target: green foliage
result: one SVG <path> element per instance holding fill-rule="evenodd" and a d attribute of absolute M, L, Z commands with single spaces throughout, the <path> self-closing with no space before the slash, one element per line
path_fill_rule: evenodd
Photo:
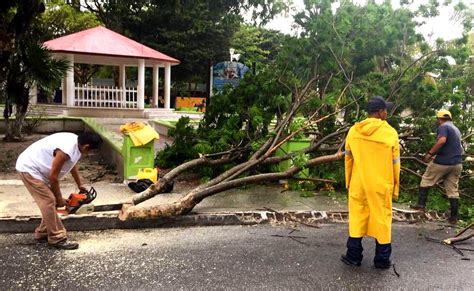
<path fill-rule="evenodd" d="M 344 161 L 338 161 L 336 162 L 327 164 L 323 164 L 319 166 L 310 169 L 310 173 L 311 177 L 323 179 L 327 179 L 337 181 L 332 185 L 336 190 L 341 191 L 345 190 L 345 182 Z"/>
<path fill-rule="evenodd" d="M 287 183 L 288 183 L 288 189 L 294 191 L 300 191 L 300 196 L 303 197 L 314 197 L 314 190 L 316 189 L 316 185 L 313 182 L 309 181 L 294 179 L 289 179 Z"/>
<path fill-rule="evenodd" d="M 300 197 L 306 198 L 310 198 L 315 196 L 314 193 L 315 192 L 309 191 L 301 191 L 300 193 Z"/>
<path fill-rule="evenodd" d="M 292 161 L 293 165 L 299 167 L 303 170 L 305 169 L 305 165 L 308 161 L 309 160 L 308 155 L 300 152 L 293 156 Z"/>
<path fill-rule="evenodd" d="M 266 29 L 247 24 L 241 24 L 238 30 L 234 34 L 229 45 L 235 49 L 236 53 L 241 54 L 239 61 L 250 67 L 254 62 L 259 68 L 275 59 L 282 45 L 282 41 L 286 36 L 280 32 Z"/>
<path fill-rule="evenodd" d="M 100 25 L 101 23 L 93 13 L 86 11 L 82 11 L 66 3 L 68 1 L 58 0 L 51 0 L 46 3 L 46 11 L 42 14 L 41 19 L 42 30 L 43 34 L 41 38 L 44 40 L 48 40 L 72 33 L 80 31 Z"/>
<path fill-rule="evenodd" d="M 269 127 L 276 113 L 285 111 L 288 104 L 288 99 L 280 84 L 276 83 L 274 77 L 272 69 L 270 68 L 255 75 L 247 74 L 236 89 L 228 87 L 221 92 L 213 96 L 198 130 L 199 136 L 209 141 L 212 145 L 212 150 L 218 152 L 227 150 L 240 144 L 245 144 L 249 142 L 258 144 L 269 132 Z"/>
<path fill-rule="evenodd" d="M 182 117 L 177 123 L 174 129 L 169 129 L 168 134 L 171 137 L 176 141 L 171 145 L 166 145 L 165 149 L 159 152 L 155 158 L 154 166 L 162 168 L 170 168 L 174 166 L 178 165 L 191 158 L 197 157 L 197 153 L 194 148 L 197 141 L 195 130 L 190 123 L 189 117 Z"/>
<path fill-rule="evenodd" d="M 242 1 L 233 0 L 225 1 L 206 1 L 202 0 L 190 1 L 115 0 L 117 1 L 107 1 L 99 8 L 89 7 L 106 26 L 144 44 L 180 60 L 181 64 L 173 69 L 173 81 L 188 81 L 192 80 L 204 82 L 210 61 L 220 61 L 228 59 L 228 52 L 231 38 L 243 20 L 241 14 L 253 10 L 255 20 L 267 21 L 287 7 L 286 2 L 281 0 L 265 1 L 260 0 Z"/>
<path fill-rule="evenodd" d="M 157 163 L 166 168 L 196 157 L 198 153 L 205 154 L 226 151 L 239 145 L 251 143 L 253 151 L 257 149 L 268 133 L 271 122 L 277 112 L 283 112 L 288 104 L 287 98 L 281 95 L 283 91 L 279 84 L 275 82 L 272 76 L 272 70 L 265 70 L 257 75 L 247 74 L 239 86 L 235 88 L 227 87 L 220 93 L 213 96 L 212 101 L 208 104 L 204 117 L 195 131 L 189 124 L 189 118 L 181 118 L 176 126 L 176 130 L 172 130 L 168 133 L 175 139 L 173 145 L 166 148 L 157 155 Z"/>

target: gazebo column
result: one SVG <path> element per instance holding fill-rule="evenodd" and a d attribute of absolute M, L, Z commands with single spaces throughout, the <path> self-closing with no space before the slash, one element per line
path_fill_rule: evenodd
<path fill-rule="evenodd" d="M 67 54 L 66 57 L 69 63 L 69 67 L 67 71 L 66 78 L 66 104 L 69 108 L 74 106 L 75 95 L 74 74 L 74 55 L 70 54 Z"/>
<path fill-rule="evenodd" d="M 126 100 L 126 69 L 125 65 L 121 64 L 119 68 L 119 87 L 122 91 L 122 96 L 121 101 L 122 99 L 122 104 L 125 104 Z M 120 105 L 118 106 L 122 106 L 124 105 Z"/>
<path fill-rule="evenodd" d="M 62 105 L 67 105 L 67 94 L 66 89 L 67 87 L 66 82 L 66 78 L 63 78 L 61 84 L 62 101 Z"/>
<path fill-rule="evenodd" d="M 164 86 L 164 95 L 165 103 L 164 107 L 167 109 L 170 109 L 170 90 L 171 72 L 171 67 L 169 63 L 166 63 L 165 66 Z"/>
<path fill-rule="evenodd" d="M 152 107 L 157 108 L 158 108 L 159 87 L 159 65 L 154 65 L 153 68 L 153 80 L 152 103 Z"/>
<path fill-rule="evenodd" d="M 144 102 L 145 82 L 145 63 L 144 59 L 139 59 L 138 62 L 138 76 L 137 99 L 137 103 L 138 109 L 144 109 Z"/>

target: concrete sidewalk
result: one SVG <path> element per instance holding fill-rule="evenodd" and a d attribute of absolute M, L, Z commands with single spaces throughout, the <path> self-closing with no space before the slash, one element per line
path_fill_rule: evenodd
<path fill-rule="evenodd" d="M 197 205 L 193 211 L 197 213 L 248 211 L 253 211 L 267 207 L 279 211 L 309 211 L 314 210 L 319 211 L 324 210 L 343 211 L 347 210 L 347 206 L 345 202 L 330 198 L 322 194 L 307 198 L 301 197 L 299 191 L 284 191 L 283 187 L 276 186 L 256 186 L 246 190 L 236 189 L 224 192 L 207 198 Z M 33 199 L 20 180 L 4 180 L 0 182 L 0 217 L 31 216 L 41 215 Z M 96 199 L 93 202 L 94 205 L 121 203 L 129 201 L 135 193 L 124 184 L 100 182 L 93 185 L 98 194 Z M 138 205 L 138 207 L 143 207 L 174 202 L 185 194 L 185 189 L 175 189 L 172 193 L 160 194 L 149 200 Z M 63 195 L 66 199 L 69 193 L 77 191 L 74 184 L 61 184 Z"/>
<path fill-rule="evenodd" d="M 120 228 L 157 227 L 197 225 L 216 225 L 273 223 L 303 220 L 308 223 L 334 221 L 347 222 L 347 203 L 340 194 L 337 198 L 330 197 L 325 194 L 316 194 L 312 197 L 301 197 L 301 192 L 295 191 L 284 191 L 283 187 L 276 185 L 270 186 L 255 186 L 245 189 L 233 189 L 207 198 L 197 205 L 189 215 L 177 217 L 143 220 L 132 220 L 124 222 L 118 220 L 118 211 L 100 212 L 84 215 L 74 215 L 64 216 L 63 220 L 67 228 L 73 230 Z M 0 185 L 0 232 L 28 232 L 33 230 L 40 220 L 40 212 L 32 198 L 20 180 L 1 180 Z M 135 193 L 126 185 L 102 182 L 93 184 L 98 193 L 97 198 L 93 201 L 93 205 L 99 205 L 121 203 L 129 201 Z M 186 189 L 181 189 L 178 185 L 173 193 L 159 195 L 136 206 L 143 207 L 168 203 L 176 201 L 186 193 Z M 394 221 L 408 221 L 420 219 L 420 213 L 408 210 L 406 206 L 394 204 L 395 209 L 400 211 L 394 211 Z M 69 193 L 77 191 L 74 184 L 62 184 L 63 196 L 68 197 Z M 443 217 L 436 214 L 423 218 L 442 219 Z"/>

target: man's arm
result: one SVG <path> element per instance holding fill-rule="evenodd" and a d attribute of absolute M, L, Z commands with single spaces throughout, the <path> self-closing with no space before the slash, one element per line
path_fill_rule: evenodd
<path fill-rule="evenodd" d="M 87 190 L 83 184 L 79 174 L 77 165 L 73 165 L 75 166 L 71 169 L 71 173 L 77 185 L 79 190 L 82 192 Z"/>
<path fill-rule="evenodd" d="M 440 127 L 439 130 L 437 138 L 437 142 L 433 146 L 428 152 L 425 156 L 423 160 L 426 162 L 430 162 L 433 158 L 434 155 L 443 147 L 447 140 L 447 131 L 445 127 Z"/>
<path fill-rule="evenodd" d="M 59 149 L 54 150 L 54 156 L 50 172 L 48 177 L 50 184 L 51 189 L 55 196 L 56 200 L 56 207 L 62 207 L 66 205 L 66 203 L 62 195 L 59 185 L 59 174 L 65 162 L 71 158 L 69 156 Z"/>

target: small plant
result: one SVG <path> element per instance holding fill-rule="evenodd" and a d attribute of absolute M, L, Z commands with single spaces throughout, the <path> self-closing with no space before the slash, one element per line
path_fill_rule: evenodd
<path fill-rule="evenodd" d="M 300 197 L 306 198 L 310 198 L 315 196 L 314 192 L 310 191 L 301 191 L 300 193 Z"/>
<path fill-rule="evenodd" d="M 11 161 L 16 161 L 16 159 L 15 154 L 13 150 L 7 150 L 5 154 L 5 158 L 2 160 L 0 160 L 0 172 L 6 172 L 4 173 L 11 171 L 14 166 L 14 162 Z"/>
<path fill-rule="evenodd" d="M 38 127 L 42 125 L 47 114 L 46 108 L 42 106 L 38 105 L 30 105 L 27 112 L 23 128 L 26 134 L 30 135 L 31 134 L 35 132 Z"/>

